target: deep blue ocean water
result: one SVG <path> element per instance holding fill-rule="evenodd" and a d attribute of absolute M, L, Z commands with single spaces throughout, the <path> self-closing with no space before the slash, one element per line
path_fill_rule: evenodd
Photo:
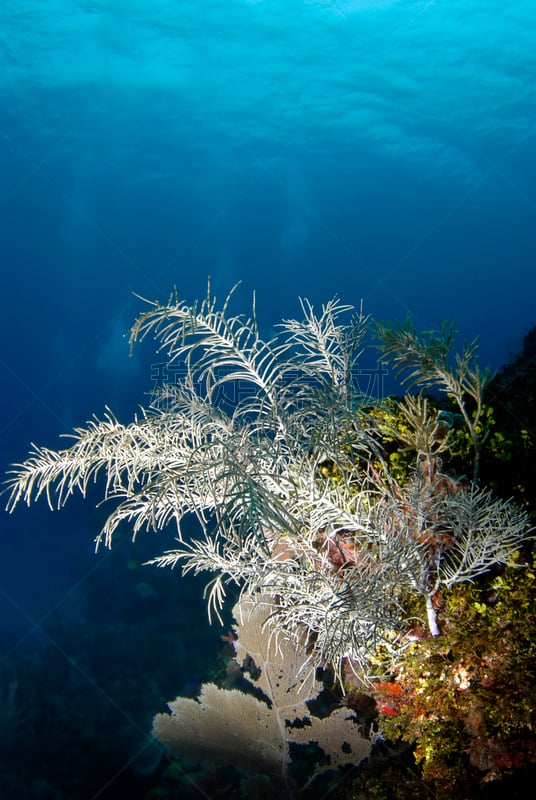
<path fill-rule="evenodd" d="M 194 0 L 5 0 L 0 7 L 0 373 L 2 382 L 0 428 L 1 471 L 24 457 L 31 441 L 58 447 L 58 437 L 109 405 L 122 420 L 129 419 L 150 390 L 153 353 L 141 346 L 130 359 L 125 334 L 143 305 L 135 294 L 164 301 L 175 284 L 185 301 L 204 296 L 208 274 L 219 297 L 241 279 L 235 308 L 246 311 L 255 288 L 260 327 L 268 335 L 280 318 L 298 315 L 300 295 L 319 305 L 335 294 L 383 320 L 404 318 L 410 310 L 418 326 L 428 328 L 441 319 L 455 320 L 463 338 L 481 337 L 481 363 L 498 367 L 519 350 L 524 334 L 536 321 L 536 11 L 533 0 Z M 82 619 L 87 610 L 87 572 L 94 568 L 93 541 L 103 517 L 93 504 L 75 501 L 66 511 L 51 514 L 44 504 L 0 517 L 0 625 L 30 638 L 52 617 Z M 169 544 L 153 536 L 127 553 L 132 567 Z M 142 567 L 134 585 L 143 587 L 148 576 Z M 142 587 L 137 600 L 151 601 Z"/>

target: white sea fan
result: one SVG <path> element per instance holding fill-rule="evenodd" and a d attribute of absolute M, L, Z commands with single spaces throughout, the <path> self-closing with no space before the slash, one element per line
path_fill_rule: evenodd
<path fill-rule="evenodd" d="M 474 578 L 496 561 L 504 561 L 528 533 L 525 512 L 476 488 L 447 497 L 416 478 L 404 486 L 397 486 L 383 461 L 381 436 L 361 410 L 373 401 L 360 395 L 353 380 L 369 319 L 333 298 L 316 314 L 308 300 L 302 301 L 303 320 L 285 320 L 269 342 L 260 337 L 254 308 L 249 318 L 229 314 L 232 291 L 220 309 L 210 289 L 201 304 L 188 305 L 174 294 L 166 305 L 156 303 L 133 324 L 131 343 L 153 334 L 170 361 L 184 364 L 182 382 L 160 388 L 151 407 L 125 426 L 109 411 L 72 433 L 73 445 L 58 451 L 34 446 L 28 460 L 12 468 L 7 484 L 9 511 L 22 501 L 28 504 L 45 494 L 51 507 L 62 506 L 75 491 L 86 495 L 89 484 L 103 476 L 103 499 L 113 506 L 98 539 L 110 545 L 119 524 L 129 524 L 134 536 L 141 530 L 175 527 L 176 545 L 156 560 L 156 564 L 212 574 L 207 593 L 210 613 L 219 615 L 230 581 L 250 596 L 260 591 L 272 600 L 274 620 L 290 634 L 306 625 L 311 634 L 311 664 L 330 662 L 339 671 L 344 659 L 351 659 L 367 679 L 378 647 L 396 659 L 404 647 L 404 596 L 415 591 L 425 597 L 431 633 L 439 633 L 432 600 L 439 587 Z M 420 339 L 410 325 L 396 331 L 380 328 L 388 357 L 402 370 L 411 369 L 411 381 L 429 386 L 433 379 L 456 396 L 475 434 L 476 423 L 462 404 L 467 393 L 480 411 L 487 374 L 470 366 L 476 349 L 472 344 L 450 365 L 451 333 Z M 428 411 L 420 400 L 407 405 L 409 416 L 425 424 Z M 188 537 L 183 523 L 195 512 L 201 533 Z M 222 390 L 230 385 L 241 388 L 234 403 L 222 399 Z"/>

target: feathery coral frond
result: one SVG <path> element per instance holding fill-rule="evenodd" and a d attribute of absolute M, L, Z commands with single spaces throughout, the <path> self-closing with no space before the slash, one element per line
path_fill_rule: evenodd
<path fill-rule="evenodd" d="M 400 487 L 388 471 L 378 430 L 367 424 L 361 398 L 352 376 L 369 321 L 361 312 L 345 322 L 352 309 L 333 298 L 317 314 L 307 299 L 302 301 L 303 320 L 285 320 L 271 340 L 260 337 L 254 305 L 250 317 L 228 313 L 234 288 L 220 308 L 209 287 L 205 300 L 188 306 L 175 292 L 166 306 L 153 301 L 132 327 L 131 344 L 152 334 L 171 361 L 185 364 L 182 382 L 158 388 L 151 407 L 125 426 L 108 410 L 72 433 L 72 446 L 57 451 L 34 446 L 27 461 L 13 466 L 7 482 L 8 510 L 46 495 L 50 508 L 63 506 L 76 491 L 86 496 L 90 483 L 97 482 L 111 509 L 98 539 L 110 546 L 117 528 L 126 522 L 135 536 L 140 530 L 174 528 L 177 544 L 152 563 L 211 575 L 206 593 L 210 614 L 219 616 L 229 583 L 236 583 L 241 593 L 269 598 L 274 622 L 290 636 L 308 629 L 311 641 L 311 664 L 330 662 L 340 674 L 346 658 L 367 678 L 377 667 L 377 649 L 395 660 L 404 649 L 404 598 L 410 593 L 424 597 L 431 631 L 439 633 L 432 601 L 439 587 L 471 579 L 506 557 L 529 533 L 525 512 L 475 487 L 464 491 L 437 470 L 436 454 L 448 448 L 448 439 L 439 437 L 424 397 L 407 398 L 399 405 L 409 430 L 397 436 L 430 465 Z M 397 328 L 378 326 L 383 353 L 407 383 L 424 387 L 438 386 L 455 399 L 474 442 L 476 471 L 480 441 L 477 426 L 489 373 L 475 366 L 476 342 L 464 346 L 461 355 L 453 353 L 454 331 L 450 326 L 419 335 L 410 321 Z M 229 385 L 241 388 L 233 403 L 222 397 L 220 390 Z M 195 534 L 186 528 L 193 513 L 199 524 Z M 473 411 L 466 407 L 466 395 L 473 400 Z"/>

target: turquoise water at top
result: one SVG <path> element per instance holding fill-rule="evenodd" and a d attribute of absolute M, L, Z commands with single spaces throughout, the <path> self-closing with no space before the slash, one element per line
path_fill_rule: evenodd
<path fill-rule="evenodd" d="M 479 0 L 305 2 L 296 0 L 172 2 L 6 2 L 0 11 L 2 124 L 2 203 L 5 225 L 2 266 L 20 262 L 26 277 L 65 306 L 81 302 L 77 290 L 87 285 L 87 313 L 77 320 L 80 328 L 90 324 L 90 308 L 104 295 L 111 309 L 125 304 L 125 289 L 162 297 L 175 282 L 187 297 L 201 292 L 209 272 L 223 292 L 238 278 L 257 290 L 266 325 L 296 311 L 298 294 L 321 302 L 336 292 L 351 303 L 364 297 L 366 309 L 384 318 L 405 316 L 409 308 L 425 326 L 439 318 L 457 318 L 464 334 L 482 334 L 486 360 L 501 361 L 534 319 L 534 278 L 536 10 L 530 0 L 507 3 Z M 34 225 L 46 287 L 36 259 L 21 251 L 20 231 Z M 54 334 L 64 341 L 60 321 Z"/>

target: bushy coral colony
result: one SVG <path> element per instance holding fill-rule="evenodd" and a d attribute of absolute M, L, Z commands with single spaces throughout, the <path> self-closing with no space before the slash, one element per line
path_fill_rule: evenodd
<path fill-rule="evenodd" d="M 254 310 L 249 318 L 230 314 L 231 292 L 220 308 L 209 288 L 206 299 L 190 306 L 174 294 L 165 306 L 153 301 L 132 327 L 131 342 L 153 335 L 171 363 L 183 365 L 181 382 L 161 387 L 152 406 L 127 426 L 110 413 L 75 431 L 72 447 L 56 451 L 36 446 L 27 461 L 14 467 L 8 481 L 9 509 L 45 494 L 51 507 L 62 506 L 75 491 L 85 494 L 90 482 L 102 479 L 103 497 L 113 505 L 100 536 L 109 546 L 117 529 L 128 524 L 135 536 L 141 529 L 174 527 L 177 543 L 154 563 L 212 575 L 207 588 L 209 613 L 219 615 L 230 586 L 247 606 L 262 605 L 265 622 L 257 632 L 262 652 L 268 652 L 272 641 L 287 642 L 282 652 L 301 651 L 299 679 L 292 691 L 319 674 L 332 675 L 331 699 L 351 715 L 337 722 L 327 713 L 303 718 L 299 741 L 318 744 L 323 723 L 334 754 L 336 732 L 344 739 L 348 718 L 370 737 L 372 718 L 392 741 L 411 741 L 424 778 L 439 793 L 486 778 L 496 780 L 534 761 L 533 616 L 534 575 L 529 557 L 532 507 L 527 493 L 517 502 L 502 498 L 480 483 L 481 472 L 490 472 L 488 453 L 505 449 L 485 393 L 498 383 L 491 372 L 478 367 L 476 340 L 456 350 L 456 332 L 448 325 L 420 334 L 410 319 L 399 325 L 379 324 L 333 298 L 317 313 L 308 301 L 302 301 L 302 320 L 284 320 L 271 340 L 262 339 Z M 362 394 L 354 378 L 367 335 L 371 333 L 383 359 L 409 387 L 405 397 L 384 399 Z M 313 757 L 308 780 L 289 767 L 288 731 L 282 730 L 271 761 L 285 766 L 271 778 L 273 791 L 299 794 L 320 771 Z M 358 788 L 362 797 L 392 797 L 371 773 Z M 172 752 L 188 754 L 188 742 L 172 736 Z M 161 714 L 156 732 L 167 744 L 165 720 Z M 249 753 L 248 780 L 253 780 L 255 756 Z M 233 403 L 224 389 L 239 384 Z M 262 712 L 272 725 L 269 699 Z M 534 448 L 534 437 L 526 430 L 527 448 Z M 257 780 L 264 774 L 260 752 Z M 346 763 L 338 755 L 330 766 Z"/>

